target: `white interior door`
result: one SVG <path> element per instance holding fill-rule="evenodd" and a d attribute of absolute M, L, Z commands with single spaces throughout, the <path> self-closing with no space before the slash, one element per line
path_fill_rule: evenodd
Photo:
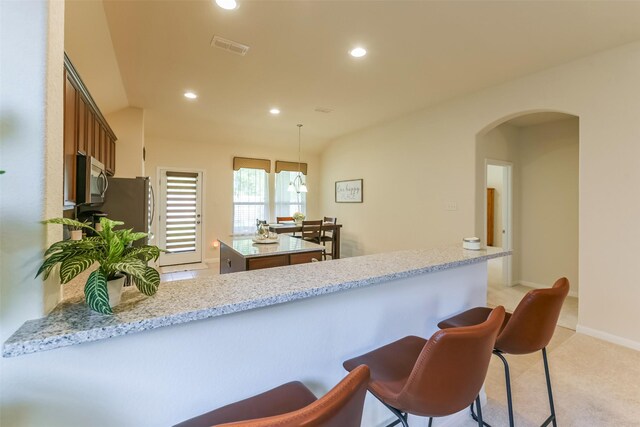
<path fill-rule="evenodd" d="M 202 262 L 202 191 L 203 175 L 201 171 L 178 169 L 159 169 L 160 181 L 160 202 L 159 221 L 160 247 L 167 251 L 160 256 L 159 262 L 162 266 Z"/>

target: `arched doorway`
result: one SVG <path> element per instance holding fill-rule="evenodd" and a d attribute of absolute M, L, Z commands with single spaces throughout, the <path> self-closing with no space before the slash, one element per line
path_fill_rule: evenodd
<path fill-rule="evenodd" d="M 558 277 L 567 276 L 572 284 L 572 292 L 558 324 L 574 329 L 577 323 L 578 269 L 578 202 L 579 118 L 575 115 L 554 111 L 531 111 L 510 115 L 494 122 L 477 134 L 476 153 L 476 232 L 488 246 L 495 246 L 514 251 L 512 256 L 489 262 L 489 288 L 488 303 L 513 310 L 524 294 L 532 288 L 549 287 Z"/>

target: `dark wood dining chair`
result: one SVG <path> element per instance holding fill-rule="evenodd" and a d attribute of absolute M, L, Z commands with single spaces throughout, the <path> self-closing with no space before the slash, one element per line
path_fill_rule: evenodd
<path fill-rule="evenodd" d="M 300 238 L 314 243 L 321 244 L 322 229 L 323 221 L 321 220 L 310 220 L 308 221 L 302 221 L 301 235 Z"/>
<path fill-rule="evenodd" d="M 356 427 L 361 425 L 362 412 L 370 373 L 367 366 L 360 366 L 355 369 L 331 390 L 319 399 L 306 387 L 301 382 L 291 382 L 251 398 L 231 404 L 183 422 L 173 427 L 208 427 L 212 426 L 229 427 Z"/>
<path fill-rule="evenodd" d="M 279 224 L 289 222 L 295 222 L 294 218 L 292 217 L 276 217 L 277 223 Z"/>
<path fill-rule="evenodd" d="M 546 348 L 554 333 L 561 309 L 570 287 L 569 280 L 563 277 L 557 280 L 551 288 L 543 289 L 536 289 L 528 292 L 517 306 L 513 313 L 506 314 L 504 323 L 494 345 L 493 353 L 500 358 L 504 366 L 509 420 L 510 427 L 514 427 L 514 420 L 509 365 L 504 354 L 527 354 L 542 351 L 550 410 L 550 414 L 541 426 L 552 423 L 554 427 L 557 425 Z M 440 322 L 438 326 L 443 329 L 472 325 L 483 322 L 492 309 L 485 307 L 477 307 Z M 471 411 L 472 417 L 477 418 L 471 404 Z"/>
<path fill-rule="evenodd" d="M 499 306 L 493 310 L 486 321 L 478 325 L 437 331 L 428 340 L 414 336 L 409 336 L 360 356 L 344 362 L 343 366 L 350 372 L 361 364 L 367 365 L 372 373 L 368 388 L 372 395 L 382 402 L 398 419 L 387 427 L 401 423 L 404 427 L 408 427 L 408 414 L 429 417 L 429 427 L 434 418 L 454 414 L 467 407 L 475 400 L 478 405 L 479 427 L 483 426 L 479 394 L 485 379 L 496 337 L 504 320 L 505 312 L 503 307 Z"/>
<path fill-rule="evenodd" d="M 293 217 L 276 217 L 276 220 L 277 224 L 288 223 L 295 223 L 295 221 Z M 292 237 L 296 237 L 296 232 L 294 232 L 290 234 Z"/>
<path fill-rule="evenodd" d="M 331 243 L 331 250 L 329 254 L 333 260 L 335 257 L 335 233 L 333 229 L 323 228 L 322 235 L 320 239 L 322 245 L 326 247 L 326 243 L 329 242 Z M 333 217 L 324 217 L 323 222 L 324 224 L 328 224 L 337 225 L 337 218 Z M 326 249 L 323 256 L 326 261 L 327 254 Z"/>

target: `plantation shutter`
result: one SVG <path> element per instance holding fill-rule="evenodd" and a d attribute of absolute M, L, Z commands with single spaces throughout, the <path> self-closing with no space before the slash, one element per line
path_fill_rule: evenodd
<path fill-rule="evenodd" d="M 197 247 L 196 243 L 197 225 L 200 221 L 200 216 L 197 211 L 197 188 L 200 184 L 198 181 L 198 173 L 166 171 L 166 213 L 165 232 L 166 250 L 170 253 L 180 253 L 196 251 Z"/>

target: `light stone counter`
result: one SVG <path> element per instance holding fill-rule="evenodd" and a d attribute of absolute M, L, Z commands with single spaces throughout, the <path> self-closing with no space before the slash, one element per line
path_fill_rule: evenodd
<path fill-rule="evenodd" d="M 120 336 L 274 305 L 355 288 L 359 288 L 390 281 L 482 262 L 511 254 L 499 249 L 490 248 L 479 251 L 468 251 L 456 246 L 425 250 L 415 250 L 386 253 L 314 263 L 229 274 L 214 277 L 163 283 L 155 296 L 147 297 L 133 289 L 124 292 L 121 304 L 114 309 L 114 314 L 110 316 L 93 312 L 84 305 L 82 296 L 77 293 L 60 303 L 53 312 L 44 318 L 28 321 L 3 344 L 3 357 L 11 357 Z"/>

